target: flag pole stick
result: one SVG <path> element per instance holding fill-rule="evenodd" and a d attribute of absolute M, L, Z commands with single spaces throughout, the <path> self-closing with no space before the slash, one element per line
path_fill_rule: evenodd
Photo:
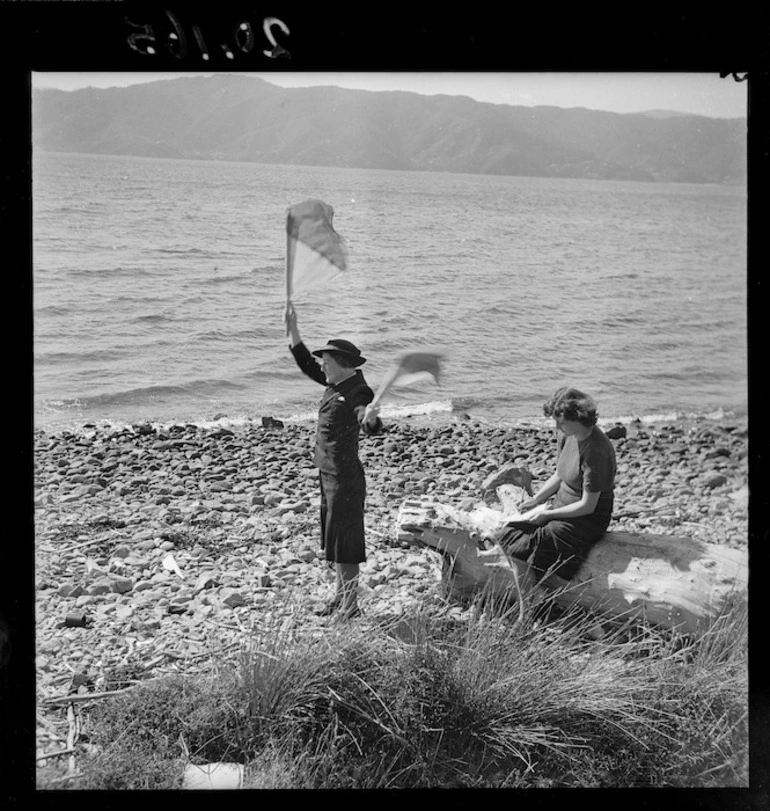
<path fill-rule="evenodd" d="M 287 222 L 286 237 L 286 257 L 285 272 L 286 294 L 286 302 L 288 306 L 291 302 L 291 279 L 290 275 L 291 267 L 290 253 L 291 247 L 291 238 L 288 227 L 288 223 Z"/>
<path fill-rule="evenodd" d="M 378 406 L 397 378 L 401 369 L 403 357 L 398 357 L 391 365 L 386 375 L 380 384 L 371 404 L 372 407 Z"/>
<path fill-rule="evenodd" d="M 378 405 L 384 396 L 387 391 L 390 387 L 389 383 L 386 387 L 380 387 L 373 399 L 370 406 L 374 407 Z"/>
<path fill-rule="evenodd" d="M 393 369 L 389 375 L 380 385 L 371 403 L 372 407 L 379 405 L 379 404 L 385 395 L 389 390 L 397 375 L 397 370 Z"/>

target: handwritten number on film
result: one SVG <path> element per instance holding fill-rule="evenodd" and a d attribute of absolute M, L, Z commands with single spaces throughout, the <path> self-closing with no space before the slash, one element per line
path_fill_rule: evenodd
<path fill-rule="evenodd" d="M 195 24 L 190 25 L 191 38 L 187 33 L 177 17 L 170 10 L 165 10 L 163 24 L 156 27 L 150 24 L 134 22 L 125 17 L 125 22 L 129 29 L 127 44 L 133 50 L 143 55 L 153 56 L 164 50 L 177 60 L 183 60 L 193 53 L 196 46 L 202 61 L 210 61 L 212 57 L 208 43 L 199 25 Z M 215 41 L 215 53 L 221 52 L 227 60 L 233 60 L 239 55 L 252 53 L 256 44 L 256 38 L 250 22 L 245 21 L 238 24 L 224 38 L 224 42 Z M 262 32 L 270 48 L 261 48 L 262 55 L 271 59 L 282 58 L 291 58 L 290 52 L 276 41 L 274 30 L 278 29 L 283 35 L 288 36 L 290 32 L 288 26 L 276 17 L 265 17 L 262 22 Z"/>

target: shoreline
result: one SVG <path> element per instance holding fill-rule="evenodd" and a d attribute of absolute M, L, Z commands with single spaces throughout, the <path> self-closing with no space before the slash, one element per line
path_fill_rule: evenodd
<path fill-rule="evenodd" d="M 168 420 L 164 419 L 82 419 L 44 424 L 34 423 L 34 434 L 87 433 L 96 430 L 124 430 L 140 425 L 163 431 L 178 425 L 193 425 L 202 429 L 221 427 L 234 430 L 259 426 L 265 421 L 275 420 L 286 425 L 306 425 L 315 423 L 316 411 L 310 411 L 281 416 L 274 410 L 268 415 L 230 417 L 226 412 L 216 412 L 209 418 Z M 390 424 L 437 425 L 462 421 L 473 423 L 484 429 L 547 428 L 551 423 L 550 419 L 534 414 L 530 417 L 508 417 L 495 415 L 487 409 L 487 413 L 476 413 L 474 408 L 454 408 L 451 401 L 435 401 L 421 404 L 400 406 L 384 405 L 380 415 Z M 598 425 L 604 430 L 619 424 L 631 427 L 641 425 L 651 428 L 661 425 L 695 426 L 705 423 L 730 423 L 744 428 L 748 426 L 748 407 L 730 409 L 720 407 L 701 412 L 682 409 L 663 410 L 650 413 L 615 415 L 607 417 L 599 416 Z"/>
<path fill-rule="evenodd" d="M 78 433 L 34 431 L 34 500 L 37 699 L 40 711 L 49 717 L 38 728 L 38 754 L 56 747 L 55 723 L 66 725 L 63 706 L 40 705 L 49 697 L 109 689 L 124 679 L 138 680 L 199 671 L 204 662 L 235 655 L 277 617 L 298 618 L 309 634 L 329 632 L 313 612 L 331 595 L 334 574 L 320 555 L 318 531 L 318 478 L 312 460 L 315 425 L 310 421 L 299 424 L 201 427 L 187 424 L 160 428 L 147 424 L 118 429 L 97 427 Z M 361 439 L 360 455 L 367 475 L 367 561 L 361 566 L 360 601 L 365 616 L 379 620 L 411 613 L 426 600 L 462 617 L 463 607 L 447 606 L 440 589 L 441 561 L 437 554 L 399 540 L 395 529 L 398 510 L 404 499 L 434 500 L 468 510 L 481 501 L 483 479 L 508 462 L 524 459 L 536 483 L 553 471 L 555 445 L 553 428 L 491 426 L 455 415 L 439 421 L 405 419 L 387 423 L 382 434 Z M 618 460 L 616 514 L 610 529 L 682 535 L 734 547 L 748 546 L 748 427 L 737 420 L 699 420 L 692 424 L 628 424 L 625 436 L 613 439 Z"/>

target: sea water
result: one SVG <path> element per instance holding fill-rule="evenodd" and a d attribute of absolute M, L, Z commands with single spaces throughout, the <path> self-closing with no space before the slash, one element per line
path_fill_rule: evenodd
<path fill-rule="evenodd" d="M 436 347 L 444 356 L 439 382 L 428 379 L 388 393 L 382 416 L 453 412 L 493 422 L 539 421 L 545 398 L 560 385 L 574 385 L 596 398 L 602 420 L 745 413 L 747 405 L 746 187 L 354 169 L 34 152 L 33 159 L 33 325 L 35 426 L 52 430 L 95 422 L 205 422 L 213 420 L 306 419 L 314 414 L 322 389 L 299 372 L 288 350 L 284 324 L 287 206 L 317 197 L 334 207 L 334 226 L 348 244 L 349 270 L 324 286 L 294 298 L 301 334 L 311 350 L 336 336 L 354 341 L 368 359 L 362 370 L 375 390 L 400 351 Z"/>

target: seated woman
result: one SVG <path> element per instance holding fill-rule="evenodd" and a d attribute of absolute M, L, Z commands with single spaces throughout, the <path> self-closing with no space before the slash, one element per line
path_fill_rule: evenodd
<path fill-rule="evenodd" d="M 501 546 L 510 557 L 527 562 L 530 568 L 525 576 L 517 572 L 517 583 L 521 595 L 538 583 L 544 576 L 554 574 L 568 580 L 574 576 L 590 549 L 604 534 L 610 522 L 613 508 L 616 467 L 615 451 L 611 442 L 597 425 L 597 411 L 595 401 L 577 389 L 562 386 L 543 406 L 545 415 L 554 419 L 558 430 L 556 471 L 539 489 L 534 496 L 519 506 L 521 513 L 533 510 L 525 522 L 517 522 L 500 539 Z M 553 502 L 546 504 L 554 494 Z"/>

